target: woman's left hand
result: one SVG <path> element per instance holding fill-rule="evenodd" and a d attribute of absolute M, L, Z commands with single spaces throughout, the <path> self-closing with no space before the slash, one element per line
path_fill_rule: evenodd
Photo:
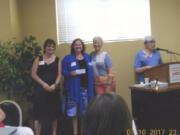
<path fill-rule="evenodd" d="M 56 89 L 56 85 L 54 84 L 53 83 L 50 87 L 50 90 L 53 91 Z"/>

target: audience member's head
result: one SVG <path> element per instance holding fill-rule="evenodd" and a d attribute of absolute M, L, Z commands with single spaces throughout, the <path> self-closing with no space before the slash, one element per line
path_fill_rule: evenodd
<path fill-rule="evenodd" d="M 123 98 L 118 95 L 114 93 L 106 93 L 95 97 L 90 103 L 87 108 L 85 116 L 84 121 L 83 135 L 126 135 L 127 130 L 132 128 L 132 122 L 129 110 L 127 105 Z"/>
<path fill-rule="evenodd" d="M 3 122 L 6 117 L 6 115 L 2 109 L 0 107 L 0 124 Z"/>

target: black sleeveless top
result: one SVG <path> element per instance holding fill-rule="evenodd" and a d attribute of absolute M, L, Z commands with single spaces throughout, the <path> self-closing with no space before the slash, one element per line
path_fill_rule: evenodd
<path fill-rule="evenodd" d="M 50 85 L 54 84 L 58 75 L 58 68 L 59 58 L 57 57 L 56 56 L 55 61 L 50 64 L 48 64 L 43 61 L 43 57 L 41 55 L 39 58 L 39 64 L 37 72 L 37 75 L 44 81 L 49 85 Z"/>

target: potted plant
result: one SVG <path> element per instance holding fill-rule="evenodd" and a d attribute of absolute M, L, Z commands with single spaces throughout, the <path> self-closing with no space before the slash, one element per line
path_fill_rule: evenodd
<path fill-rule="evenodd" d="M 10 41 L 4 42 L 5 43 L 0 42 L 0 92 L 8 96 L 7 97 L 7 98 L 12 100 L 12 99 L 19 103 L 23 111 L 24 112 L 30 112 L 28 111 L 27 111 L 31 105 L 32 95 L 34 88 L 33 81 L 30 74 L 31 74 L 31 67 L 33 63 L 35 57 L 36 57 L 41 54 L 41 48 L 38 44 L 35 38 L 36 37 L 31 36 L 29 37 L 25 37 L 23 41 L 21 42 L 14 42 Z M 26 105 L 27 103 L 29 107 L 25 107 Z M 29 117 L 29 114 L 28 116 L 24 115 L 25 117 Z M 23 114 L 27 114 L 28 113 L 23 113 Z"/>

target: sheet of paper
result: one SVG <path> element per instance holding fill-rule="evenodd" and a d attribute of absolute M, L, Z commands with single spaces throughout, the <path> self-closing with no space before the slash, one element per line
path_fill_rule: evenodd
<path fill-rule="evenodd" d="M 76 72 L 78 75 L 85 74 L 86 72 L 86 70 L 84 69 L 77 69 Z"/>
<path fill-rule="evenodd" d="M 169 67 L 169 73 L 170 83 L 176 83 L 180 82 L 180 64 L 170 64 Z"/>

